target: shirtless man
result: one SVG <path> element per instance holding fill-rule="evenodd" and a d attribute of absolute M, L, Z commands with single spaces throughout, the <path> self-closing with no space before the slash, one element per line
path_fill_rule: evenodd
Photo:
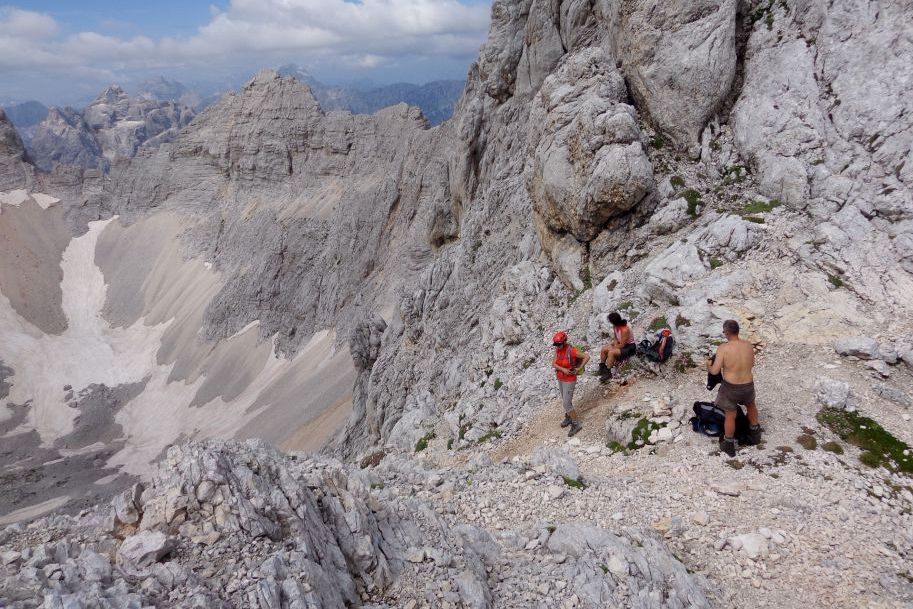
<path fill-rule="evenodd" d="M 736 444 L 735 433 L 737 408 L 741 405 L 747 406 L 747 414 L 750 424 L 750 444 L 760 443 L 761 436 L 752 371 L 754 364 L 754 349 L 750 343 L 739 338 L 739 324 L 733 320 L 726 320 L 723 325 L 723 333 L 728 341 L 718 348 L 715 359 L 707 361 L 707 369 L 712 374 L 722 374 L 723 379 L 715 402 L 725 413 L 724 435 L 720 439 L 721 451 L 733 458 L 736 452 Z"/>

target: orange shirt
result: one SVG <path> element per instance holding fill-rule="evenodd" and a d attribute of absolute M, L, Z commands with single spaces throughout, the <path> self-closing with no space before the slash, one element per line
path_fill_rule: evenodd
<path fill-rule="evenodd" d="M 578 353 L 576 349 L 570 346 L 566 346 L 563 350 L 557 350 L 554 362 L 557 365 L 567 368 L 574 369 L 574 363 L 578 357 Z M 556 374 L 559 381 L 568 382 L 574 382 L 578 379 L 576 374 L 568 375 L 556 370 Z"/>

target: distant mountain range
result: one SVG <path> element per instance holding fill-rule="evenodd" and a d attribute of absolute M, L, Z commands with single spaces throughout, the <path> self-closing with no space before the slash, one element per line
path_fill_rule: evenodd
<path fill-rule="evenodd" d="M 35 100 L 4 106 L 5 112 L 20 134 L 30 156 L 37 166 L 49 171 L 58 163 L 106 170 L 115 160 L 133 157 L 141 147 L 152 147 L 169 140 L 199 112 L 219 100 L 226 91 L 203 93 L 176 81 L 160 77 L 142 82 L 134 96 L 113 84 L 83 109 L 48 107 Z M 463 91 L 464 81 L 442 80 L 421 85 L 398 83 L 371 88 L 333 86 L 322 83 L 300 66 L 288 63 L 277 70 L 282 76 L 290 76 L 309 87 L 324 111 L 347 111 L 357 114 L 372 114 L 380 109 L 401 103 L 419 107 L 432 126 L 438 125 L 450 118 Z"/>
<path fill-rule="evenodd" d="M 396 83 L 375 88 L 342 87 L 327 85 L 314 78 L 308 71 L 294 64 L 288 64 L 277 68 L 280 75 L 293 77 L 300 82 L 308 84 L 324 111 L 343 110 L 358 114 L 371 114 L 383 108 L 403 102 L 421 108 L 431 125 L 438 125 L 452 117 L 455 104 L 463 93 L 464 80 L 440 80 L 421 85 L 406 83 Z"/>
<path fill-rule="evenodd" d="M 36 125 L 45 119 L 48 115 L 49 108 L 37 101 L 32 100 L 20 103 L 4 106 L 5 113 L 12 124 L 19 129 L 27 128 Z"/>
<path fill-rule="evenodd" d="M 14 111 L 17 118 L 12 120 L 21 134 L 30 157 L 37 166 L 49 172 L 57 163 L 106 170 L 111 163 L 120 159 L 132 158 L 143 145 L 153 147 L 173 138 L 179 129 L 189 123 L 196 114 L 190 107 L 174 102 L 130 96 L 121 88 L 115 85 L 108 88 L 83 110 L 53 107 L 49 109 L 37 102 L 26 102 L 7 111 L 12 117 Z"/>

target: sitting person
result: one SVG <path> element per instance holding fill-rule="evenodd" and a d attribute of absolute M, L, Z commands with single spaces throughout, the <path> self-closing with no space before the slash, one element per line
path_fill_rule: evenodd
<path fill-rule="evenodd" d="M 607 382 L 612 376 L 611 369 L 615 364 L 632 356 L 636 353 L 636 342 L 632 330 L 628 324 L 627 320 L 623 319 L 617 311 L 609 314 L 608 319 L 613 326 L 614 338 L 611 344 L 602 348 L 600 354 L 600 362 L 599 373 L 602 381 Z"/>

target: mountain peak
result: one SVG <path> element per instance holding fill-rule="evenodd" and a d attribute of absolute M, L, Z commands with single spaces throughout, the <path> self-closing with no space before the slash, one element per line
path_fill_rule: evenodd
<path fill-rule="evenodd" d="M 127 94 L 122 87 L 116 84 L 112 84 L 103 90 L 93 102 L 93 103 L 104 102 L 113 102 L 118 100 L 118 99 L 127 97 Z"/>
<path fill-rule="evenodd" d="M 259 72 L 245 85 L 244 89 L 247 90 L 268 84 L 281 79 L 281 76 L 278 71 L 271 69 L 264 69 Z"/>

